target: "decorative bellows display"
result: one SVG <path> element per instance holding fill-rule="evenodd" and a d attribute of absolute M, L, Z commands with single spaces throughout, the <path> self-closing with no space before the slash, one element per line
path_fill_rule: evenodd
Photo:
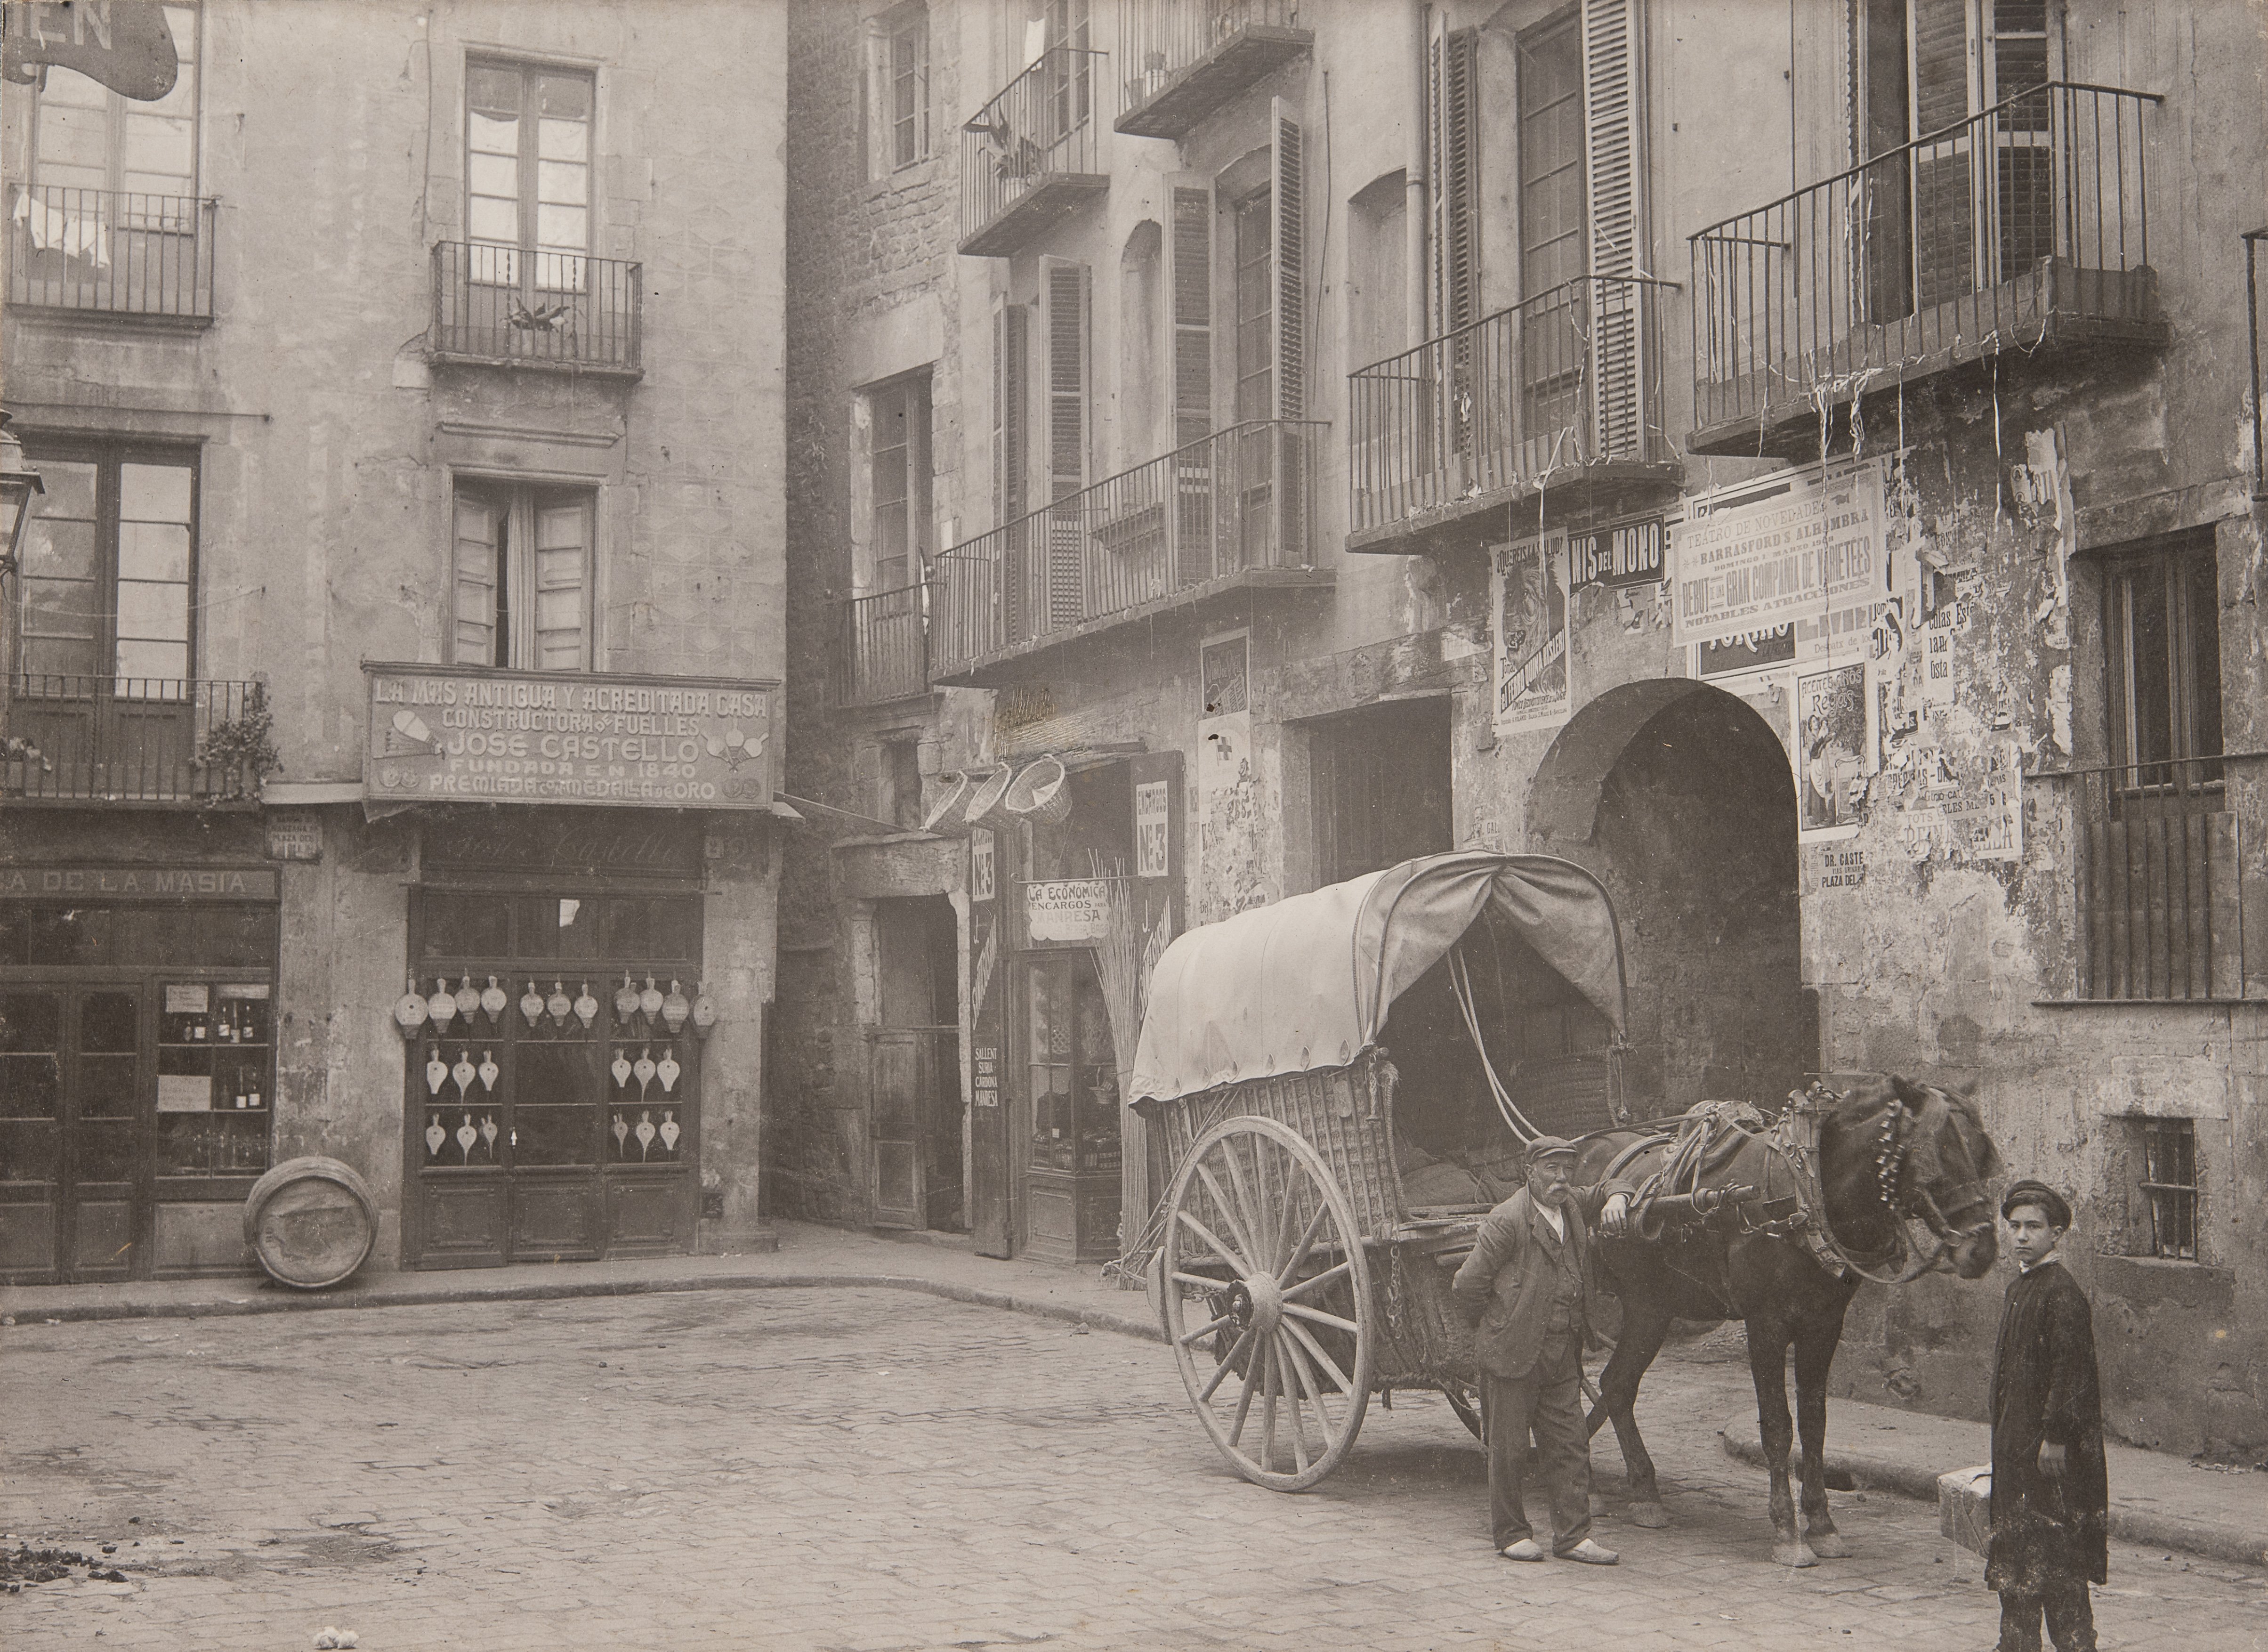
<path fill-rule="evenodd" d="M 394 1026 L 405 1041 L 414 1044 L 424 1034 L 456 1040 L 478 1038 L 481 1016 L 491 1031 L 501 1030 L 515 1000 L 496 975 L 488 975 L 484 989 L 468 973 L 453 987 L 449 977 L 437 977 L 429 994 L 413 975 L 390 1012 Z M 696 982 L 689 997 L 681 978 L 671 978 L 665 992 L 657 976 L 646 975 L 642 989 L 628 970 L 612 994 L 613 1031 L 618 1036 L 678 1036 L 689 1022 L 696 1036 L 705 1038 L 718 1021 L 718 1011 L 703 982 Z M 571 1016 L 585 1032 L 594 1029 L 602 1007 L 587 982 L 580 983 L 578 994 L 571 999 L 562 980 L 552 983 L 548 999 L 540 982 L 529 979 L 516 1002 L 527 1030 L 537 1030 L 547 1015 L 556 1028 L 566 1028 Z"/>

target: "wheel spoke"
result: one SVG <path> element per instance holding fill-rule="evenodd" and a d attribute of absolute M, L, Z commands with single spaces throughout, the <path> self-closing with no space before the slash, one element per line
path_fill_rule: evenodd
<path fill-rule="evenodd" d="M 1308 1457 L 1303 1403 L 1297 1373 L 1279 1338 L 1270 1339 L 1270 1352 L 1279 1369 L 1279 1385 L 1285 1390 L 1290 1413 L 1295 1472 L 1303 1472 L 1307 1465 Z"/>
<path fill-rule="evenodd" d="M 1256 1250 L 1241 1209 L 1229 1200 L 1209 1168 L 1200 1162 L 1197 1167 L 1197 1176 L 1211 1192 L 1225 1225 L 1248 1256 L 1256 1256 Z M 1241 1276 L 1248 1276 L 1255 1271 L 1253 1265 L 1240 1258 L 1233 1258 Z M 1184 1212 L 1184 1219 L 1195 1222 L 1196 1219 Z M 1228 1162 L 1233 1166 L 1233 1154 Z"/>
<path fill-rule="evenodd" d="M 1321 1377 L 1295 1337 L 1288 1334 L 1282 1339 L 1285 1356 L 1292 1364 L 1309 1396 L 1318 1414 L 1326 1448 L 1329 1445 L 1336 1431 L 1327 1407 Z"/>
<path fill-rule="evenodd" d="M 1209 1292 L 1218 1292 L 1223 1290 L 1231 1281 L 1194 1274 L 1184 1271 L 1175 1270 L 1170 1276 L 1173 1280 L 1182 1284 L 1194 1286 Z"/>
<path fill-rule="evenodd" d="M 1333 1267 L 1285 1289 L 1283 1293 L 1287 1307 L 1292 1301 L 1305 1295 L 1327 1282 L 1351 1274 L 1352 1265 L 1351 1261 L 1338 1263 Z"/>
<path fill-rule="evenodd" d="M 1231 1210 L 1224 1199 L 1224 1209 L 1230 1223 L 1246 1246 L 1256 1272 L 1264 1260 L 1260 1224 L 1263 1208 L 1254 1199 L 1245 1181 L 1233 1138 L 1221 1143 L 1222 1154 L 1237 1197 L 1237 1205 Z M 1220 1197 L 1219 1188 L 1207 1178 L 1217 1198 Z M 1256 1165 L 1258 1150 L 1256 1146 Z"/>
<path fill-rule="evenodd" d="M 1352 1379 L 1337 1364 L 1314 1337 L 1296 1323 L 1287 1320 L 1283 1324 L 1323 1369 L 1329 1372 L 1340 1389 L 1351 1400 L 1355 1398 Z"/>
<path fill-rule="evenodd" d="M 1223 1315 L 1208 1322 L 1204 1325 L 1189 1331 L 1175 1339 L 1176 1346 L 1185 1347 L 1204 1337 L 1233 1322 L 1233 1316 Z"/>
<path fill-rule="evenodd" d="M 1226 1376 L 1233 1371 L 1238 1355 L 1246 1351 L 1253 1339 L 1254 1331 L 1248 1326 L 1198 1392 L 1197 1400 L 1200 1405 L 1207 1403 Z M 1249 1385 L 1248 1377 L 1247 1403 Z"/>
<path fill-rule="evenodd" d="M 1258 1361 L 1248 1360 L 1243 1387 L 1227 1439 L 1227 1444 L 1233 1449 L 1237 1447 L 1249 1413 L 1256 1386 L 1260 1380 Z M 1251 1333 L 1248 1331 L 1248 1340 Z"/>
<path fill-rule="evenodd" d="M 1264 1468 L 1273 1471 L 1278 1404 L 1275 1366 L 1272 1360 L 1262 1361 L 1263 1377 L 1262 1393 L 1263 1409 L 1263 1433 L 1260 1462 Z"/>
<path fill-rule="evenodd" d="M 1354 1321 L 1299 1303 L 1287 1302 L 1283 1304 L 1283 1311 L 1287 1315 L 1353 1334 L 1357 1332 L 1358 1327 Z"/>
<path fill-rule="evenodd" d="M 1192 1213 L 1185 1210 L 1176 1211 L 1177 1219 L 1191 1229 L 1208 1245 L 1241 1277 L 1248 1275 L 1249 1272 L 1242 1259 Z"/>
<path fill-rule="evenodd" d="M 1319 1202 L 1315 1213 L 1309 1221 L 1302 1235 L 1290 1257 L 1276 1275 L 1279 1285 L 1288 1281 L 1306 1257 L 1322 1226 L 1329 1214 L 1328 1205 Z"/>

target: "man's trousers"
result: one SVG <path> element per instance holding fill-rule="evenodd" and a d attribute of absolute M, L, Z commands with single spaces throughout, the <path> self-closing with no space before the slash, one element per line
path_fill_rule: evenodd
<path fill-rule="evenodd" d="M 1997 1652 L 2041 1652 L 2043 1615 L 2051 1645 L 2059 1652 L 2095 1652 L 2096 1640 L 2087 1581 L 2066 1578 L 2049 1582 L 2042 1594 L 2001 1591 L 2002 1618 Z"/>
<path fill-rule="evenodd" d="M 1533 1534 L 1522 1498 L 1525 1457 L 1531 1428 L 1538 1446 L 1539 1469 L 1550 1501 L 1553 1553 L 1564 1554 L 1589 1536 L 1589 1457 L 1580 1399 L 1580 1369 L 1572 1336 L 1548 1336 L 1535 1368 L 1520 1379 L 1484 1373 L 1483 1414 L 1488 1458 L 1494 1545 L 1498 1551 Z"/>

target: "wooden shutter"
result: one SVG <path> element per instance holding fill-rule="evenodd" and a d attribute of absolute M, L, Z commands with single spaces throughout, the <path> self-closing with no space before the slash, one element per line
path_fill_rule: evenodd
<path fill-rule="evenodd" d="M 450 658 L 456 664 L 497 665 L 497 590 L 504 512 L 499 505 L 480 495 L 459 492 L 454 499 L 453 618 Z"/>
<path fill-rule="evenodd" d="M 1212 239 L 1215 213 L 1213 190 L 1210 178 L 1175 177 L 1170 185 L 1171 222 L 1166 240 L 1168 299 L 1171 317 L 1171 380 L 1174 447 L 1202 439 L 1211 431 L 1213 415 L 1212 363 Z"/>
<path fill-rule="evenodd" d="M 1054 257 L 1042 258 L 1042 330 L 1045 353 L 1049 504 L 1052 505 L 1079 492 L 1086 486 L 1089 402 L 1089 270 L 1084 263 Z M 1085 552 L 1087 541 L 1083 513 L 1074 505 L 1049 514 L 1046 531 L 1044 612 L 1050 630 L 1073 626 L 1083 617 Z"/>
<path fill-rule="evenodd" d="M 1275 262 L 1273 312 L 1277 417 L 1292 421 L 1304 417 L 1305 321 L 1302 129 L 1283 99 L 1272 100 L 1273 173 L 1271 183 L 1271 247 Z"/>
<path fill-rule="evenodd" d="M 1582 12 L 1587 212 L 1591 277 L 1631 277 L 1641 272 L 1643 132 L 1640 0 L 1585 0 Z M 1593 391 L 1592 459 L 1639 458 L 1644 431 L 1644 338 L 1636 290 L 1622 282 L 1593 280 L 1589 373 Z"/>
<path fill-rule="evenodd" d="M 1436 332 L 1451 333 L 1479 318 L 1480 253 L 1478 229 L 1479 148 L 1476 30 L 1464 30 L 1438 35 L 1432 44 L 1431 78 L 1433 107 L 1431 136 L 1432 152 Z"/>
<path fill-rule="evenodd" d="M 533 646 L 527 660 L 534 668 L 546 670 L 580 670 L 589 664 L 586 640 L 593 513 L 588 498 L 538 495 L 534 503 L 533 568 Z"/>
<path fill-rule="evenodd" d="M 993 367 L 993 501 L 995 527 L 1005 526 L 1026 513 L 1027 445 L 1027 314 L 1021 306 L 1001 300 L 994 313 Z"/>
<path fill-rule="evenodd" d="M 1959 130 L 1914 155 L 1912 195 L 1916 302 L 1922 307 L 1966 295 L 1973 287 L 1977 185 L 1973 142 L 1966 130 Z M 1914 136 L 1917 140 L 1962 122 L 1972 113 L 1975 80 L 1972 0 L 1909 0 Z"/>

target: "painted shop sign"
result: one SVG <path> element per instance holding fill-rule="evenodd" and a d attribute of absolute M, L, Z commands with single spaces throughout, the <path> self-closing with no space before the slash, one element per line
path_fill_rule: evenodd
<path fill-rule="evenodd" d="M 1892 592 L 1885 542 L 1884 474 L 1880 460 L 1778 475 L 1696 498 L 1676 535 L 1673 634 L 1679 645 L 1731 643 L 1768 636 L 1782 626 L 1793 626 L 1797 661 L 1864 652 Z"/>
<path fill-rule="evenodd" d="M 365 795 L 372 800 L 509 802 L 757 809 L 769 805 L 772 793 L 772 684 L 719 680 L 504 671 L 414 665 L 367 664 L 370 699 L 364 775 Z"/>
<path fill-rule="evenodd" d="M 114 865 L 82 867 L 0 867 L 0 898 L 219 899 L 267 901 L 278 898 L 278 874 L 274 868 L 217 869 L 148 865 Z"/>
<path fill-rule="evenodd" d="M 319 861 L 321 857 L 321 834 L 320 820 L 313 812 L 270 810 L 265 820 L 267 853 L 270 859 L 289 861 Z"/>
<path fill-rule="evenodd" d="M 1573 582 L 1578 586 L 1596 585 L 1616 586 L 1658 583 L 1664 578 L 1665 524 L 1658 518 L 1570 535 L 1569 543 Z"/>
<path fill-rule="evenodd" d="M 1816 868 L 1815 887 L 1821 889 L 1855 888 L 1864 885 L 1866 872 L 1866 852 L 1859 844 L 1850 843 L 1832 843 L 1820 845 L 1814 850 Z"/>
<path fill-rule="evenodd" d="M 1034 943 L 1094 944 L 1102 940 L 1108 926 L 1108 896 L 1107 881 L 1101 878 L 1032 882 L 1024 887 L 1024 903 L 1027 937 Z"/>

